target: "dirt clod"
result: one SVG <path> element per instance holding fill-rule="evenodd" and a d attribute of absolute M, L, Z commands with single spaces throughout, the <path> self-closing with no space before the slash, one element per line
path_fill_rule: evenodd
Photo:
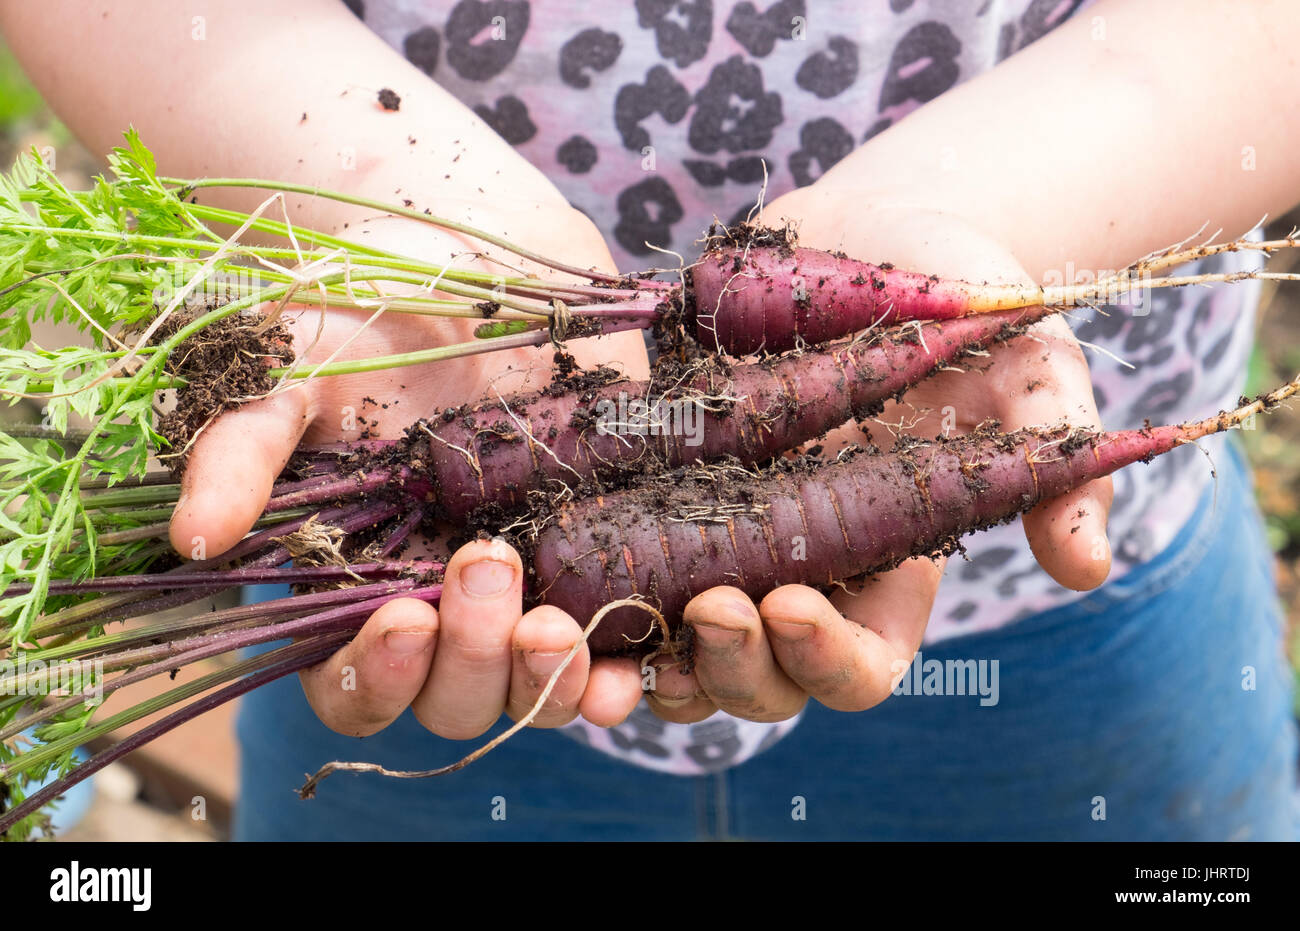
<path fill-rule="evenodd" d="M 186 384 L 176 391 L 176 408 L 157 418 L 156 429 L 170 444 L 168 463 L 177 475 L 183 470 L 190 443 L 201 429 L 219 414 L 268 393 L 275 383 L 267 370 L 292 361 L 293 355 L 288 332 L 278 322 L 261 333 L 255 332 L 260 322 L 233 315 L 207 326 L 181 343 L 172 353 L 167 366 L 168 373 L 185 378 Z M 155 334 L 154 344 L 161 343 L 193 320 L 195 313 L 171 316 Z"/>

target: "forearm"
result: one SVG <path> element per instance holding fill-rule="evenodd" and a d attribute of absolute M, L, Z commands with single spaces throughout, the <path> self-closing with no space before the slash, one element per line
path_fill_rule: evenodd
<path fill-rule="evenodd" d="M 50 0 L 42 4 L 0 4 L 0 28 L 50 104 L 90 150 L 102 153 L 120 142 L 122 130 L 133 124 L 156 155 L 162 171 L 173 176 L 243 176 L 295 181 L 391 201 L 409 198 L 420 208 L 472 220 L 475 204 L 515 199 L 564 201 L 551 183 L 462 104 L 381 41 L 338 0 L 204 0 L 104 0 L 91 6 L 80 0 Z M 371 212 L 318 200 L 294 210 L 297 221 L 328 229 Z M 222 202 L 250 210 L 265 194 L 222 192 Z M 388 87 L 402 96 L 398 112 L 383 111 L 376 103 L 377 90 Z"/>
<path fill-rule="evenodd" d="M 1300 122 L 1291 105 L 1300 82 L 1300 9 L 1288 2 L 1199 0 L 1113 0 L 1096 5 L 1006 62 L 933 101 L 855 151 L 829 172 L 808 196 L 842 203 L 849 192 L 876 203 L 896 202 L 959 213 L 1008 246 L 1032 275 L 1066 266 L 1112 268 L 1192 234 L 1204 224 L 1238 234 L 1266 214 L 1279 215 L 1300 198 Z"/>
<path fill-rule="evenodd" d="M 165 174 L 181 177 L 248 177 L 297 182 L 413 206 L 503 235 L 520 245 L 584 267 L 612 265 L 602 238 L 545 177 L 465 106 L 377 38 L 337 0 L 204 0 L 202 4 L 184 0 L 50 0 L 39 5 L 0 3 L 0 27 L 50 104 L 93 152 L 108 152 L 128 125 L 136 126 Z M 320 198 L 290 197 L 292 222 L 328 232 L 351 226 L 345 237 L 365 236 L 355 224 L 377 212 Z M 584 365 L 624 357 L 634 375 L 645 365 L 638 333 L 576 342 L 573 352 Z M 388 246 L 431 258 L 462 252 L 457 239 L 410 220 L 410 232 Z M 473 386 L 480 372 L 514 359 L 494 356 L 439 370 L 442 381 Z M 209 188 L 202 191 L 202 200 L 251 211 L 268 191 Z M 468 323 L 442 321 L 432 330 L 411 330 L 437 342 L 468 340 Z M 376 93 L 387 86 L 402 97 L 397 112 L 380 109 Z M 194 39 L 195 17 L 202 16 L 205 39 Z"/>

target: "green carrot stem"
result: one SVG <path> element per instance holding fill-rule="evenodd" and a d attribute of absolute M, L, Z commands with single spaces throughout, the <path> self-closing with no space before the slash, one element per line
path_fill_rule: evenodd
<path fill-rule="evenodd" d="M 182 200 L 188 192 L 199 188 L 218 187 L 236 187 L 272 190 L 324 198 L 416 220 L 446 230 L 463 234 L 497 246 L 515 255 L 561 272 L 590 280 L 617 283 L 620 278 L 588 269 L 582 269 L 562 263 L 521 247 L 503 238 L 463 223 L 425 213 L 416 209 L 398 206 L 370 198 L 312 186 L 245 178 L 211 178 L 190 180 L 160 177 L 162 183 L 180 187 Z M 191 204 L 190 208 L 198 214 L 201 205 Z"/>
<path fill-rule="evenodd" d="M 569 293 L 591 293 L 590 289 L 550 283 L 543 279 L 525 276 L 495 274 L 488 271 L 451 267 L 384 250 L 295 226 L 292 233 L 300 241 L 344 251 L 345 255 L 366 257 L 361 267 L 381 267 L 394 271 L 403 271 L 491 287 L 503 286 Z M 182 249 L 200 253 L 219 251 L 226 244 L 222 239 L 205 240 L 98 229 L 69 228 L 20 223 L 6 225 L 6 231 L 58 238 L 100 241 L 128 247 Z M 233 256 L 258 257 L 283 263 L 295 263 L 302 259 L 310 260 L 321 256 L 281 246 L 259 246 L 239 244 L 227 251 Z M 144 252 L 105 256 L 93 263 L 128 261 L 174 264 L 198 261 L 191 258 L 168 256 L 151 256 Z M 42 278 L 74 272 L 79 268 L 44 268 L 34 264 L 35 272 L 1 290 L 0 296 Z M 249 227 L 287 238 L 290 227 L 283 222 L 258 217 Z M 214 221 L 241 225 L 247 218 L 246 214 L 213 207 L 203 207 Z M 284 273 L 259 266 L 259 274 L 278 275 L 288 281 Z M 632 291 L 610 292 L 612 296 L 631 296 Z"/>
<path fill-rule="evenodd" d="M 134 487 L 118 488 L 83 496 L 83 506 L 86 510 L 135 506 L 142 504 L 151 504 L 176 501 L 180 494 L 180 484 L 143 484 Z"/>
<path fill-rule="evenodd" d="M 282 367 L 269 370 L 272 376 L 285 376 L 296 379 L 354 374 L 366 372 L 379 371 L 513 348 L 542 345 L 550 340 L 549 329 L 541 328 L 523 333 L 477 340 L 403 353 L 356 360 L 338 361 L 319 366 L 307 364 L 291 369 Z"/>

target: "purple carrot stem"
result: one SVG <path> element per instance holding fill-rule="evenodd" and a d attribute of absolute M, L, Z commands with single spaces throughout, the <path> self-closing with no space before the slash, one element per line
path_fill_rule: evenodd
<path fill-rule="evenodd" d="M 177 568 L 202 571 L 206 566 L 221 565 L 263 549 L 275 539 L 300 529 L 313 518 L 309 516 L 295 519 L 254 533 L 220 556 L 192 563 Z M 383 502 L 367 506 L 325 510 L 316 515 L 318 522 L 338 527 L 346 533 L 358 531 L 388 518 L 399 512 L 401 507 L 391 503 Z M 230 586 L 217 586 L 211 588 L 161 595 L 123 606 L 127 613 L 120 610 L 110 615 L 106 620 L 117 620 L 151 613 L 208 597 Z M 269 568 L 278 566 L 290 558 L 290 551 L 283 545 L 276 545 L 268 551 L 259 554 L 250 562 L 250 568 Z"/>
<path fill-rule="evenodd" d="M 424 518 L 424 512 L 420 509 L 414 509 L 396 526 L 383 541 L 378 550 L 378 555 L 384 557 L 390 556 L 410 535 L 418 526 Z M 429 564 L 435 565 L 442 569 L 441 564 Z"/>
<path fill-rule="evenodd" d="M 140 598 L 124 598 L 129 592 L 110 593 L 83 603 L 72 605 L 54 612 L 40 619 L 32 626 L 31 637 L 35 639 L 152 613 L 156 611 L 208 597 L 219 592 L 221 588 L 196 589 L 166 594 L 149 594 Z M 276 566 L 290 559 L 288 549 L 281 546 L 252 561 L 251 568 Z M 181 574 L 188 568 L 192 572 L 196 562 L 169 571 Z M 94 607 L 97 613 L 86 613 Z M 100 605 L 104 601 L 109 601 L 108 605 Z"/>
<path fill-rule="evenodd" d="M 219 690 L 200 697 L 182 708 L 137 731 L 78 766 L 66 776 L 46 786 L 13 808 L 0 814 L 0 837 L 15 824 L 60 796 L 72 787 L 128 753 L 202 714 L 280 677 L 312 666 L 331 655 L 347 634 L 340 633 L 304 641 L 278 651 L 278 661 Z"/>
<path fill-rule="evenodd" d="M 319 523 L 332 524 L 357 509 L 355 504 L 350 507 L 324 509 L 316 514 L 303 517 L 297 517 L 251 533 L 225 552 L 217 556 L 188 563 L 190 567 L 204 567 L 221 565 L 257 552 L 267 546 L 274 538 L 281 537 L 299 530 L 310 520 L 314 519 Z"/>
<path fill-rule="evenodd" d="M 158 637 L 236 629 L 279 618 L 287 620 L 328 608 L 352 603 L 358 599 L 408 592 L 418 586 L 416 579 L 398 579 L 343 589 L 333 589 L 227 608 L 212 612 L 173 620 L 119 634 L 109 644 L 98 645 L 94 638 L 42 649 L 38 658 L 48 661 L 52 659 L 90 659 L 112 650 L 156 642 Z"/>
<path fill-rule="evenodd" d="M 193 587 L 152 596 L 113 607 L 90 622 L 84 622 L 79 626 L 91 626 L 143 616 L 204 599 L 220 593 L 230 586 L 226 585 L 204 587 Z M 272 568 L 290 559 L 288 548 L 280 546 L 252 560 L 251 568 Z M 41 636 L 63 629 L 57 628 L 49 631 L 41 631 Z M 37 630 L 33 627 L 34 636 Z"/>
<path fill-rule="evenodd" d="M 313 486 L 279 494 L 271 498 L 264 509 L 264 513 L 272 513 L 327 501 L 336 498 L 354 496 L 379 490 L 397 482 L 401 482 L 411 476 L 411 470 L 405 466 L 397 469 L 381 469 L 373 472 L 355 473 L 337 479 L 318 482 Z"/>
<path fill-rule="evenodd" d="M 438 584 L 354 602 L 303 617 L 273 624 L 222 631 L 104 655 L 96 658 L 112 670 L 147 663 L 153 664 L 160 673 L 196 660 L 281 639 L 301 637 L 343 629 L 358 630 L 366 618 L 384 604 L 397 598 L 415 598 L 433 603 L 441 597 L 442 585 Z M 179 657 L 188 654 L 199 654 L 183 663 L 178 662 Z"/>
<path fill-rule="evenodd" d="M 46 625 L 33 624 L 32 637 L 38 637 L 143 615 L 203 599 L 218 593 L 228 586 L 219 586 L 170 593 L 110 606 L 105 614 L 99 615 L 92 621 L 82 621 L 79 615 L 72 623 L 47 623 L 57 619 L 57 613 L 48 617 Z M 171 571 L 181 574 L 208 566 L 221 566 L 230 561 L 261 549 L 270 543 L 272 539 L 300 529 L 311 518 L 303 517 L 254 533 L 220 556 L 188 564 Z M 346 533 L 354 532 L 384 520 L 400 512 L 401 506 L 389 503 L 378 503 L 367 506 L 326 510 L 317 515 L 319 521 L 339 527 Z M 289 551 L 284 545 L 278 545 L 252 559 L 250 568 L 267 568 L 277 566 L 291 558 Z"/>
<path fill-rule="evenodd" d="M 441 585 L 396 591 L 283 623 L 179 640 L 135 650 L 97 657 L 112 669 L 134 666 L 138 667 L 102 684 L 103 694 L 105 698 L 118 689 L 191 664 L 236 650 L 288 638 L 358 630 L 375 609 L 397 598 L 412 597 L 434 603 L 440 598 Z M 84 702 L 84 694 L 75 694 L 39 708 L 32 714 L 0 730 L 0 739 L 4 739 Z"/>
<path fill-rule="evenodd" d="M 305 474 L 303 478 L 290 481 L 278 481 L 273 485 L 270 497 L 274 499 L 291 493 L 316 487 L 326 481 L 339 476 L 345 465 L 342 456 L 322 456 L 297 466 L 296 471 Z M 397 441 L 385 441 L 387 447 L 395 446 Z"/>
<path fill-rule="evenodd" d="M 376 524 L 400 512 L 402 507 L 392 502 L 378 502 L 359 507 L 355 502 L 343 507 L 324 509 L 314 515 L 292 519 L 261 530 L 249 535 L 230 549 L 215 557 L 187 564 L 191 569 L 196 568 L 216 567 L 259 551 L 276 538 L 285 536 L 300 529 L 310 520 L 338 527 L 346 533 L 354 532 Z M 279 562 L 285 561 L 288 557 L 286 550 Z M 259 556 L 258 565 L 264 564 L 265 560 Z"/>
<path fill-rule="evenodd" d="M 407 572 L 420 574 L 440 568 L 442 564 L 425 561 L 384 560 L 372 562 L 351 563 L 347 566 L 244 567 L 231 570 L 170 572 L 105 577 L 81 581 L 55 580 L 48 584 L 49 594 L 60 594 L 182 588 L 207 585 L 300 584 L 326 583 L 354 580 L 358 577 L 378 579 L 393 578 Z M 5 594 L 22 594 L 31 590 L 31 583 L 12 583 Z M 178 568 L 190 569 L 189 565 Z"/>
<path fill-rule="evenodd" d="M 330 470 L 326 472 L 312 473 L 309 477 L 294 481 L 278 482 L 272 487 L 270 498 L 273 499 L 302 490 L 313 488 L 328 480 L 332 476 L 338 474 L 338 463 L 330 463 Z"/>
<path fill-rule="evenodd" d="M 359 440 L 355 441 L 326 443 L 310 446 L 302 446 L 298 447 L 298 453 L 310 457 L 337 456 L 341 457 L 353 455 L 360 450 L 376 450 L 392 444 L 393 440 Z"/>

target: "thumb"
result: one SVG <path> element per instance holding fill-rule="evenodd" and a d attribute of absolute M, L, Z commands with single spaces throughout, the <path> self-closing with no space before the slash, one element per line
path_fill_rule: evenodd
<path fill-rule="evenodd" d="M 300 385 L 267 398 L 250 403 L 218 417 L 196 438 L 182 480 L 182 493 L 174 509 L 169 532 L 172 547 L 187 558 L 200 545 L 209 557 L 225 552 L 241 540 L 262 513 L 274 483 L 311 421 L 307 392 Z"/>

